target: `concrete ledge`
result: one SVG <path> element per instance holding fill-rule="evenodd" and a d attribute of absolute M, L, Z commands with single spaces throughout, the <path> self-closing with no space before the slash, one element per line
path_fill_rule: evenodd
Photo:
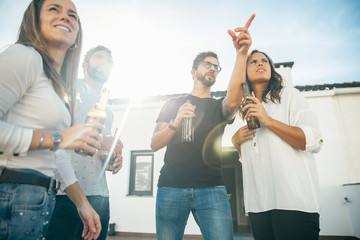
<path fill-rule="evenodd" d="M 116 232 L 114 236 L 109 237 L 109 239 L 114 239 L 112 240 L 121 239 L 143 239 L 145 240 L 150 239 L 157 239 L 155 233 L 144 233 L 126 232 Z M 201 235 L 187 235 L 185 234 L 183 239 L 190 240 L 192 240 L 203 239 Z"/>
<path fill-rule="evenodd" d="M 112 236 L 107 239 L 112 240 L 119 240 L 123 239 L 136 240 L 149 240 L 156 239 L 156 234 L 154 233 L 145 233 L 125 232 L 116 232 L 115 236 Z M 360 239 L 352 236 L 321 236 L 320 235 L 319 240 L 360 240 Z M 244 236 L 240 235 L 242 234 L 236 234 L 238 235 L 234 236 L 234 240 L 242 239 L 245 240 L 251 240 L 254 238 L 249 234 L 244 234 Z M 203 239 L 201 235 L 184 235 L 183 239 L 190 240 L 194 240 Z"/>
<path fill-rule="evenodd" d="M 360 239 L 355 237 L 349 236 L 320 236 L 319 240 L 358 240 Z"/>

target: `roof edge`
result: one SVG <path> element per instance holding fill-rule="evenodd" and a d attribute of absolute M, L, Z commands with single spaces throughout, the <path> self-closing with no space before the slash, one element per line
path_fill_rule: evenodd
<path fill-rule="evenodd" d="M 301 92 L 308 92 L 323 91 L 336 89 L 351 88 L 360 88 L 360 82 L 346 82 L 342 83 L 327 84 L 317 85 L 308 85 L 301 86 L 299 85 L 293 87 L 297 89 Z M 190 93 L 184 93 L 180 94 L 171 94 L 167 95 L 149 96 L 142 98 L 142 101 L 147 102 L 165 101 L 171 98 L 185 96 L 189 94 Z M 128 98 L 114 98 L 109 101 L 111 105 L 128 103 L 131 100 Z M 218 98 L 226 96 L 227 91 L 216 91 L 210 93 L 211 97 Z"/>

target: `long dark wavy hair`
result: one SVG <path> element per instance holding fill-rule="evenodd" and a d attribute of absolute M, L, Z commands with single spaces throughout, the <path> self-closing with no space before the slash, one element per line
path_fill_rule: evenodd
<path fill-rule="evenodd" d="M 266 90 L 263 92 L 262 97 L 262 101 L 266 102 L 270 100 L 275 103 L 277 102 L 280 103 L 281 101 L 280 92 L 283 87 L 283 79 L 281 75 L 275 71 L 275 66 L 271 58 L 265 53 L 258 50 L 254 50 L 248 55 L 246 64 L 247 66 L 251 57 L 254 53 L 260 53 L 265 55 L 269 62 L 271 70 L 271 77 Z M 248 79 L 247 72 L 246 74 L 246 81 L 250 89 L 250 91 L 253 91 L 251 83 Z M 267 95 L 270 91 L 270 98 L 271 99 L 267 98 Z"/>
<path fill-rule="evenodd" d="M 78 20 L 79 28 L 75 43 L 76 48 L 69 48 L 67 51 L 61 67 L 60 74 L 58 74 L 54 68 L 54 60 L 51 58 L 47 44 L 43 35 L 41 32 L 39 22 L 41 7 L 46 0 L 33 0 L 25 11 L 19 31 L 19 35 L 16 43 L 17 43 L 33 47 L 42 56 L 44 72 L 51 81 L 56 93 L 68 104 L 72 117 L 73 115 L 73 105 L 75 101 L 71 100 L 75 98 L 77 82 L 77 78 L 80 56 L 82 45 L 82 30 L 80 20 Z"/>

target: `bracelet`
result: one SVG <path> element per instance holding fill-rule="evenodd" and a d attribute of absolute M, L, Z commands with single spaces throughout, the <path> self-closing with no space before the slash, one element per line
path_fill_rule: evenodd
<path fill-rule="evenodd" d="M 177 131 L 177 128 L 176 128 L 172 125 L 173 121 L 170 121 L 169 125 L 168 126 L 171 130 L 176 131 Z"/>
<path fill-rule="evenodd" d="M 40 140 L 40 142 L 37 148 L 37 150 L 40 150 L 42 144 L 44 140 L 44 133 L 42 133 Z"/>
<path fill-rule="evenodd" d="M 170 125 L 168 126 L 171 130 L 176 131 L 178 130 L 174 127 L 175 126 Z"/>

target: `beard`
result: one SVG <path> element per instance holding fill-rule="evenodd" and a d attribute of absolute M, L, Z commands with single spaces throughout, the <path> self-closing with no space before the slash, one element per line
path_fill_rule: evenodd
<path fill-rule="evenodd" d="M 206 74 L 202 75 L 201 76 L 198 72 L 196 75 L 196 78 L 201 82 L 207 87 L 209 87 L 213 86 L 216 80 L 216 78 L 215 77 L 210 79 L 207 79 L 207 78 Z"/>
<path fill-rule="evenodd" d="M 95 68 L 88 64 L 87 71 L 88 74 L 90 78 L 94 80 L 94 81 L 98 83 L 103 84 L 108 81 L 108 75 L 103 71 L 99 71 L 95 66 Z"/>

